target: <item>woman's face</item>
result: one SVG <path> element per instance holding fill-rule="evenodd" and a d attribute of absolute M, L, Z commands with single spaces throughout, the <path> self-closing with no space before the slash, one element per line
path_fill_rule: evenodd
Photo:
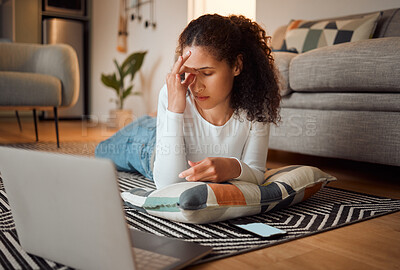
<path fill-rule="evenodd" d="M 191 55 L 185 63 L 185 66 L 196 71 L 194 81 L 188 86 L 193 95 L 197 105 L 204 110 L 213 109 L 218 107 L 220 109 L 229 108 L 230 95 L 233 85 L 234 77 L 240 74 L 240 69 L 235 65 L 234 67 L 230 67 L 226 61 L 219 61 L 205 48 L 201 46 L 193 46 L 184 48 L 183 53 L 184 54 L 191 50 Z"/>

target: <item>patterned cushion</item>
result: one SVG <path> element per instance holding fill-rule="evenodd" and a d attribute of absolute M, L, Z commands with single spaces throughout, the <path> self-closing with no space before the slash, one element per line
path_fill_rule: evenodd
<path fill-rule="evenodd" d="M 357 19 L 345 20 L 324 20 L 314 21 L 294 20 L 290 22 L 287 28 L 284 42 L 280 50 L 283 51 L 297 51 L 299 54 L 313 49 L 337 44 L 346 42 L 350 42 L 372 38 L 377 22 L 382 13 L 378 12 Z"/>
<path fill-rule="evenodd" d="M 337 179 L 315 167 L 296 165 L 275 169 L 268 170 L 265 174 L 265 183 L 259 186 L 251 183 L 235 180 L 218 184 L 207 182 L 184 182 L 171 185 L 157 190 L 142 188 L 135 188 L 122 193 L 122 197 L 127 205 L 155 216 L 185 223 L 207 223 L 220 221 L 245 216 L 253 215 L 289 206 L 305 200 L 318 191 L 330 181 Z"/>

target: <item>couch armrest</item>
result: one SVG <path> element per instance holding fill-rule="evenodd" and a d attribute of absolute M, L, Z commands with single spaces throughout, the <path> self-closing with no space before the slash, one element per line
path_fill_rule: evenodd
<path fill-rule="evenodd" d="M 389 38 L 382 38 L 365 40 L 324 47 L 301 54 L 291 60 L 289 71 L 289 76 L 290 88 L 295 91 L 328 92 L 400 92 L 400 37 L 391 37 Z"/>
<path fill-rule="evenodd" d="M 39 44 L 11 43 L 0 43 L 0 71 L 28 72 L 49 75 L 55 77 L 61 81 L 62 88 L 61 105 L 63 107 L 69 107 L 74 105 L 78 99 L 80 83 L 79 82 L 79 68 L 77 56 L 74 50 L 71 46 L 64 44 L 43 45 Z"/>
<path fill-rule="evenodd" d="M 294 57 L 298 55 L 299 54 L 287 52 L 273 52 L 273 55 L 275 63 L 276 69 L 277 69 L 280 87 L 280 92 L 281 96 L 285 96 L 290 94 L 293 91 L 290 89 L 289 80 L 289 66 L 291 61 Z"/>
<path fill-rule="evenodd" d="M 43 45 L 36 57 L 35 71 L 38 73 L 51 75 L 60 79 L 62 84 L 62 107 L 68 107 L 73 106 L 76 102 L 78 98 L 80 85 L 79 68 L 77 56 L 75 50 L 71 46 L 64 44 L 54 44 L 52 45 Z"/>

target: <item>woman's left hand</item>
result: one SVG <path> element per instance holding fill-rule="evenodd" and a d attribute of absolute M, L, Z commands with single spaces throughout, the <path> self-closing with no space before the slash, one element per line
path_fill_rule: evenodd
<path fill-rule="evenodd" d="M 188 181 L 206 181 L 218 183 L 219 182 L 224 182 L 236 178 L 241 175 L 241 170 L 239 162 L 233 158 L 209 157 L 197 162 L 188 161 L 188 164 L 192 167 L 184 171 L 179 174 L 179 178 L 184 178 Z"/>

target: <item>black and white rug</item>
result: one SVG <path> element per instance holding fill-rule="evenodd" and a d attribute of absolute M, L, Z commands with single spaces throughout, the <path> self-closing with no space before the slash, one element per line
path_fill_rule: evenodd
<path fill-rule="evenodd" d="M 286 209 L 253 216 L 246 219 L 265 223 L 284 230 L 289 233 L 279 239 L 267 240 L 250 235 L 237 230 L 227 222 L 221 222 L 203 225 L 187 224 L 170 221 L 149 215 L 130 208 L 125 208 L 127 223 L 132 227 L 139 230 L 159 235 L 181 239 L 213 247 L 212 253 L 196 263 L 201 263 L 239 254 L 253 250 L 270 246 L 318 233 L 390 213 L 400 210 L 400 200 L 391 199 L 342 190 L 334 188 L 326 187 L 306 201 Z M 19 245 L 14 224 L 3 185 L 0 180 L 0 268 L 9 269 L 66 269 L 66 267 L 26 253 Z M 119 173 L 118 181 L 122 192 L 134 187 L 147 187 L 154 188 L 154 184 L 139 174 Z M 73 154 L 80 154 L 83 148 L 77 149 Z"/>
<path fill-rule="evenodd" d="M 58 153 L 75 155 L 90 156 L 94 156 L 94 152 L 96 147 L 98 143 L 89 141 L 89 142 L 60 142 L 60 149 L 55 142 L 36 142 L 24 143 L 4 144 L 0 144 L 1 146 L 26 149 L 29 150 L 42 151 Z"/>
<path fill-rule="evenodd" d="M 204 225 L 184 224 L 163 219 L 125 207 L 128 224 L 132 227 L 139 230 L 169 237 L 173 237 L 213 247 L 212 253 L 197 263 L 201 263 L 235 255 L 270 246 L 318 233 L 394 212 L 400 211 L 400 200 L 381 197 L 358 193 L 330 187 L 326 187 L 306 201 L 286 209 L 261 214 L 246 218 L 247 220 L 266 223 L 277 228 L 285 230 L 288 234 L 278 239 L 268 240 L 256 237 L 239 231 L 227 222 L 220 222 Z M 152 183 L 140 175 L 119 173 L 119 184 L 122 191 L 139 186 L 154 187 Z"/>

